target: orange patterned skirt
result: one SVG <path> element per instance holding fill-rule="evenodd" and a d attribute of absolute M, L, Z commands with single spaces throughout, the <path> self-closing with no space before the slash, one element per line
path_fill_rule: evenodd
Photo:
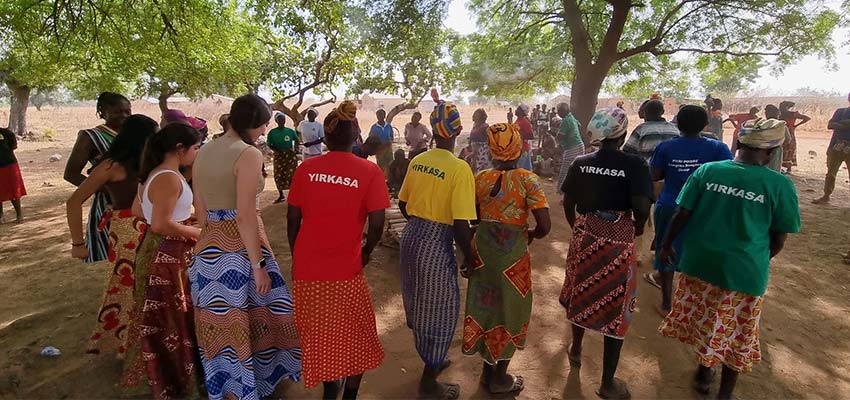
<path fill-rule="evenodd" d="M 763 298 L 721 288 L 682 273 L 671 310 L 658 329 L 661 335 L 672 338 L 693 346 L 700 364 L 707 367 L 722 364 L 738 372 L 750 372 L 755 364 L 761 362 L 760 343 L 760 320 Z"/>
<path fill-rule="evenodd" d="M 369 288 L 366 280 L 362 273 L 350 280 L 338 281 L 314 281 L 294 280 L 293 299 L 295 306 L 295 323 L 302 342 L 302 374 L 305 379 L 305 387 L 310 388 L 322 382 L 333 381 L 349 376 L 358 375 L 379 366 L 384 358 L 384 351 L 377 334 L 374 312 Z"/>
<path fill-rule="evenodd" d="M 91 336 L 86 352 L 92 354 L 100 354 L 106 352 L 116 352 L 119 358 L 123 358 L 125 351 L 129 325 L 134 304 L 133 294 L 135 281 L 134 276 L 136 253 L 147 226 L 142 219 L 134 217 L 130 209 L 114 210 L 106 216 L 111 216 L 111 221 L 105 219 L 101 224 L 110 223 L 108 260 L 114 266 L 109 272 L 107 287 L 103 295 L 101 306 L 98 312 L 97 322 Z"/>

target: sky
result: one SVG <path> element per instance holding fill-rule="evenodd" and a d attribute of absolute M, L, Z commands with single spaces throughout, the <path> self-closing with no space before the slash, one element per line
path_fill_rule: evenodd
<path fill-rule="evenodd" d="M 806 87 L 826 91 L 835 91 L 843 94 L 850 91 L 850 47 L 841 47 L 842 42 L 850 36 L 850 29 L 845 28 L 836 31 L 833 36 L 837 54 L 835 61 L 839 68 L 833 71 L 828 69 L 827 63 L 814 56 L 807 56 L 800 59 L 798 63 L 788 66 L 780 76 L 773 76 L 766 68 L 760 71 L 760 77 L 751 85 L 753 90 L 762 95 L 792 95 L 796 89 Z M 446 26 L 463 34 L 475 32 L 477 28 L 475 22 L 466 8 L 466 0 L 453 0 L 450 4 Z M 837 3 L 835 0 L 829 3 Z"/>

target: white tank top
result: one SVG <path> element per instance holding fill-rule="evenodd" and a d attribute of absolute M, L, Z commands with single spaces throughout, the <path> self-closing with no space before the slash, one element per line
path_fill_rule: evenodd
<path fill-rule="evenodd" d="M 185 221 L 191 217 L 193 198 L 193 194 L 184 177 L 180 174 L 172 170 L 165 169 L 159 171 L 148 178 L 144 186 L 141 197 L 141 206 L 143 214 L 149 225 L 152 224 L 153 205 L 148 198 L 148 190 L 155 178 L 163 173 L 169 172 L 178 176 L 182 185 L 182 189 L 172 214 L 171 220 L 177 222 Z"/>

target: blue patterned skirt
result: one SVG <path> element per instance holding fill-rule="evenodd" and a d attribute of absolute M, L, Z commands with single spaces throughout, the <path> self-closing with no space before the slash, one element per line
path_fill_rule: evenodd
<path fill-rule="evenodd" d="M 445 361 L 453 338 L 459 315 L 459 304 L 458 267 L 453 247 L 454 235 L 452 226 L 415 217 L 411 217 L 402 233 L 400 257 L 403 301 L 408 325 L 413 331 L 416 349 L 428 368 L 439 368 Z"/>
<path fill-rule="evenodd" d="M 195 308 L 195 323 L 199 349 L 205 374 L 206 387 L 211 400 L 234 397 L 241 399 L 258 399 L 272 394 L 277 384 L 284 378 L 300 380 L 301 364 L 300 340 L 295 329 L 292 298 L 269 246 L 262 222 L 259 218 L 262 252 L 272 284 L 269 292 L 263 295 L 257 293 L 252 271 L 245 246 L 239 234 L 235 210 L 208 211 L 208 222 L 197 244 L 194 262 L 189 270 L 192 298 Z"/>

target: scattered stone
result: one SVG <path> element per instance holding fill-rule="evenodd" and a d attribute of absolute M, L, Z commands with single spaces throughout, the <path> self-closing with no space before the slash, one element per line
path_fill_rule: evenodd
<path fill-rule="evenodd" d="M 817 157 L 817 152 L 813 150 L 809 150 L 811 151 L 808 151 L 808 155 L 812 157 Z"/>
<path fill-rule="evenodd" d="M 49 158 L 49 162 L 56 162 L 61 160 L 62 156 L 61 154 L 54 154 Z"/>
<path fill-rule="evenodd" d="M 55 187 L 55 185 L 49 182 L 46 181 L 42 183 L 42 187 Z"/>
<path fill-rule="evenodd" d="M 42 349 L 41 354 L 42 356 L 47 357 L 56 357 L 60 355 L 61 355 L 61 351 L 59 349 L 52 346 L 47 346 Z"/>

